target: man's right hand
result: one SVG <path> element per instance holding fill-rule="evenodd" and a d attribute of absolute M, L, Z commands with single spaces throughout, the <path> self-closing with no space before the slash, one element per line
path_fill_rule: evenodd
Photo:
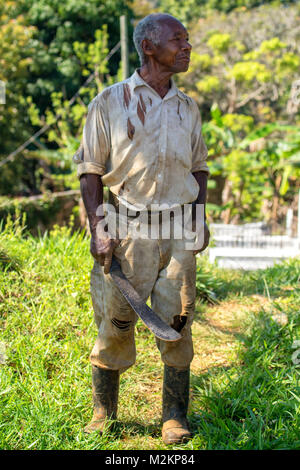
<path fill-rule="evenodd" d="M 108 274 L 110 269 L 112 258 L 113 253 L 114 249 L 118 246 L 119 240 L 113 238 L 107 229 L 107 225 L 104 217 L 99 216 L 97 221 L 94 219 L 91 229 L 91 236 L 90 251 L 92 255 L 104 268 L 104 273 Z"/>
<path fill-rule="evenodd" d="M 118 240 L 112 239 L 108 237 L 106 238 L 99 238 L 96 232 L 92 233 L 90 245 L 90 251 L 95 260 L 99 262 L 104 268 L 104 274 L 108 274 L 110 269 L 112 258 L 113 253 L 114 249 L 118 246 L 119 242 Z"/>
<path fill-rule="evenodd" d="M 114 239 L 106 230 L 105 216 L 103 210 L 103 184 L 100 176 L 95 174 L 83 174 L 80 178 L 80 187 L 83 200 L 86 210 L 88 216 L 91 234 L 90 251 L 95 260 L 99 262 L 104 268 L 104 273 L 108 274 L 110 269 L 113 251 L 119 243 L 119 240 Z"/>

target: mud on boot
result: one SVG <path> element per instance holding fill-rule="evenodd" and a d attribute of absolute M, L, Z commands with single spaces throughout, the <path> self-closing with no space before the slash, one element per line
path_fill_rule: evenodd
<path fill-rule="evenodd" d="M 119 386 L 119 371 L 103 369 L 92 365 L 92 386 L 94 407 L 93 416 L 91 422 L 84 428 L 84 432 L 91 433 L 95 431 L 99 431 L 102 433 L 109 420 L 115 420 L 117 416 L 117 410 Z"/>
<path fill-rule="evenodd" d="M 164 370 L 163 397 L 163 408 L 162 415 L 163 421 L 162 436 L 163 442 L 167 445 L 182 443 L 188 440 L 192 437 L 186 416 L 188 407 L 189 397 L 189 380 L 190 372 L 189 368 L 185 370 L 181 370 L 165 365 Z"/>

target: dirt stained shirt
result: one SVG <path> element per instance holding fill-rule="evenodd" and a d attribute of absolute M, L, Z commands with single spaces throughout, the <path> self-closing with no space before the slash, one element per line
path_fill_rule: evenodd
<path fill-rule="evenodd" d="M 101 175 L 103 183 L 124 203 L 138 209 L 143 207 L 150 208 L 151 204 L 174 206 L 190 203 L 198 197 L 199 186 L 192 173 L 198 171 L 208 171 L 207 160 L 207 150 L 201 131 L 201 118 L 196 102 L 178 89 L 172 78 L 170 90 L 163 98 L 139 76 L 136 70 L 131 77 L 107 88 L 93 99 L 89 105 L 81 146 L 73 157 L 78 166 L 78 176 L 91 173 Z"/>

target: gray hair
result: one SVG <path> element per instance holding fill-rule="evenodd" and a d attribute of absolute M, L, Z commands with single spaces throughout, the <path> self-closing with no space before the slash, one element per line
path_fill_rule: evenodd
<path fill-rule="evenodd" d="M 171 15 L 162 13 L 154 13 L 148 15 L 139 22 L 135 28 L 133 36 L 134 45 L 138 53 L 141 65 L 145 64 L 146 58 L 142 48 L 142 41 L 145 39 L 151 40 L 154 45 L 159 45 L 162 31 L 163 27 L 161 20 L 165 17 L 171 18 L 177 21 L 179 21 Z"/>

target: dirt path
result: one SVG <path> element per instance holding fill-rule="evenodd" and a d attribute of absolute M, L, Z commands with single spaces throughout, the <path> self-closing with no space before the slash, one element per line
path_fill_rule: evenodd
<path fill-rule="evenodd" d="M 268 298 L 260 295 L 251 295 L 224 301 L 217 305 L 208 307 L 199 306 L 192 329 L 195 355 L 191 366 L 192 380 L 211 369 L 218 367 L 228 367 L 238 364 L 238 349 L 243 346 L 243 339 L 246 333 L 248 316 L 259 312 L 262 308 L 274 317 L 278 313 L 272 308 Z M 122 397 L 127 396 L 126 401 L 122 400 L 120 408 L 120 417 L 124 424 L 124 433 L 121 439 L 125 448 L 140 448 L 149 449 L 160 448 L 161 444 L 160 435 L 160 421 L 162 401 L 161 394 L 163 375 L 163 368 L 158 351 L 154 345 L 152 349 L 148 343 L 149 352 L 146 358 L 156 367 L 143 369 L 143 377 L 137 372 L 136 381 L 131 375 L 136 366 L 131 370 L 130 375 L 131 380 L 135 381 L 134 392 L 132 393 L 132 382 L 129 381 L 127 387 L 123 388 Z M 128 403 L 136 403 L 129 410 Z M 143 435 L 142 427 L 147 435 L 146 441 Z M 143 417 L 136 422 L 136 416 Z M 193 400 L 193 392 L 191 392 L 191 403 Z M 162 366 L 158 369 L 158 364 Z"/>
<path fill-rule="evenodd" d="M 263 308 L 268 310 L 270 303 L 268 298 L 260 295 L 251 295 L 240 299 L 236 299 L 229 301 L 224 301 L 217 305 L 212 307 L 208 307 L 205 312 L 197 315 L 193 327 L 193 335 L 195 355 L 191 368 L 192 372 L 197 375 L 206 371 L 211 367 L 222 366 L 229 366 L 237 361 L 237 350 L 240 346 L 247 318 L 250 312 L 256 313 Z"/>

